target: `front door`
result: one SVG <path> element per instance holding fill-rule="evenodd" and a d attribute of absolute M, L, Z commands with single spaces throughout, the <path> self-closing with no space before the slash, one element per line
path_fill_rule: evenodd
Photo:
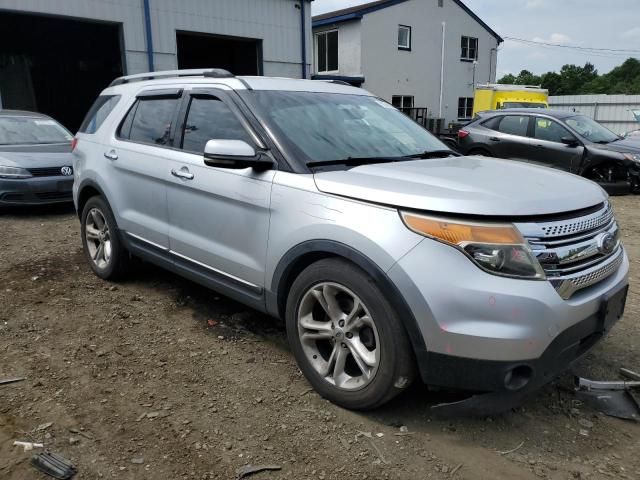
<path fill-rule="evenodd" d="M 170 248 L 177 262 L 191 262 L 214 277 L 219 277 L 223 283 L 231 283 L 254 290 L 260 290 L 264 285 L 265 266 L 270 212 L 270 200 L 274 171 L 258 172 L 251 169 L 230 169 L 209 167 L 204 162 L 204 147 L 208 140 L 243 140 L 257 148 L 254 135 L 249 133 L 248 126 L 226 92 L 215 89 L 186 91 L 183 106 L 182 122 L 176 137 L 175 149 L 171 152 L 169 169 L 172 173 L 168 188 L 168 204 Z"/>
<path fill-rule="evenodd" d="M 556 121 L 546 117 L 534 117 L 533 121 L 532 136 L 532 146 L 529 158 L 530 163 L 536 164 L 558 169 L 569 172 L 574 172 L 579 166 L 585 148 L 580 144 L 574 135 L 562 125 Z M 576 143 L 568 145 L 562 142 L 563 138 L 573 138 Z"/>

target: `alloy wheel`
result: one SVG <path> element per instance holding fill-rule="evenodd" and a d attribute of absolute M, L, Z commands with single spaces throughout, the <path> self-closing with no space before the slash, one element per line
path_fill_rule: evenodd
<path fill-rule="evenodd" d="M 90 256 L 95 265 L 101 269 L 107 268 L 111 260 L 112 250 L 111 233 L 103 213 L 97 208 L 92 208 L 87 214 L 85 222 L 85 235 L 87 247 Z"/>
<path fill-rule="evenodd" d="M 360 390 L 371 382 L 377 372 L 380 361 L 380 345 L 378 333 L 375 323 L 366 306 L 358 296 L 344 286 L 330 282 L 323 282 L 313 286 L 305 293 L 299 305 L 297 319 L 299 336 L 303 351 L 313 368 L 324 380 L 338 388 L 345 390 Z"/>

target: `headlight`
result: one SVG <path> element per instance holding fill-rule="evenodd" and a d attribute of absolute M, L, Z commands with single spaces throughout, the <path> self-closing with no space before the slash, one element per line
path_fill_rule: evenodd
<path fill-rule="evenodd" d="M 477 266 L 492 274 L 510 277 L 532 279 L 545 279 L 544 271 L 532 253 L 527 243 L 517 229 L 511 224 L 469 222 L 457 221 L 405 212 L 401 212 L 402 219 L 409 229 L 417 233 L 437 240 L 455 247 L 467 255 Z"/>
<path fill-rule="evenodd" d="M 634 153 L 626 153 L 622 155 L 628 160 L 640 163 L 640 154 Z"/>
<path fill-rule="evenodd" d="M 0 166 L 0 178 L 19 179 L 29 178 L 32 177 L 31 173 L 27 170 L 23 168 L 15 167 L 4 166 Z"/>

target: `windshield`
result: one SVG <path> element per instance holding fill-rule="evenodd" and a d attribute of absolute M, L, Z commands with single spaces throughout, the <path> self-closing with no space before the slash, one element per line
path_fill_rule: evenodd
<path fill-rule="evenodd" d="M 564 121 L 568 125 L 583 137 L 592 142 L 597 143 L 609 143 L 620 139 L 618 136 L 600 124 L 588 117 L 581 115 L 568 118 Z"/>
<path fill-rule="evenodd" d="M 0 116 L 0 145 L 25 145 L 40 144 L 67 143 L 72 140 L 72 135 L 63 127 L 55 121 L 51 119 L 34 117 L 10 116 L 4 117 Z"/>
<path fill-rule="evenodd" d="M 374 97 L 360 95 L 307 92 L 251 91 L 244 93 L 243 97 L 253 108 L 262 120 L 289 152 L 308 163 L 359 158 L 396 158 L 422 154 L 426 152 L 449 150 L 445 145 L 408 117 L 389 104 Z"/>
<path fill-rule="evenodd" d="M 505 102 L 502 105 L 503 110 L 504 109 L 519 108 L 547 108 L 547 105 L 543 103 L 523 102 Z"/>

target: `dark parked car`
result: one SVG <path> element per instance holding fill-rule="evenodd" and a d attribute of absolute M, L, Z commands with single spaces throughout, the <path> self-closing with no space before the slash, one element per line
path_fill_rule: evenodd
<path fill-rule="evenodd" d="M 588 117 L 574 112 L 550 110 L 512 109 L 486 112 L 460 130 L 458 136 L 459 150 L 466 155 L 483 155 L 515 160 L 559 169 L 588 178 L 598 183 L 611 194 L 618 194 L 631 192 L 640 193 L 640 143 L 635 140 L 622 138 Z"/>
<path fill-rule="evenodd" d="M 0 206 L 46 204 L 72 201 L 73 169 L 73 157 L 71 152 L 72 134 L 55 120 L 43 114 L 31 112 L 10 110 L 0 110 Z"/>

